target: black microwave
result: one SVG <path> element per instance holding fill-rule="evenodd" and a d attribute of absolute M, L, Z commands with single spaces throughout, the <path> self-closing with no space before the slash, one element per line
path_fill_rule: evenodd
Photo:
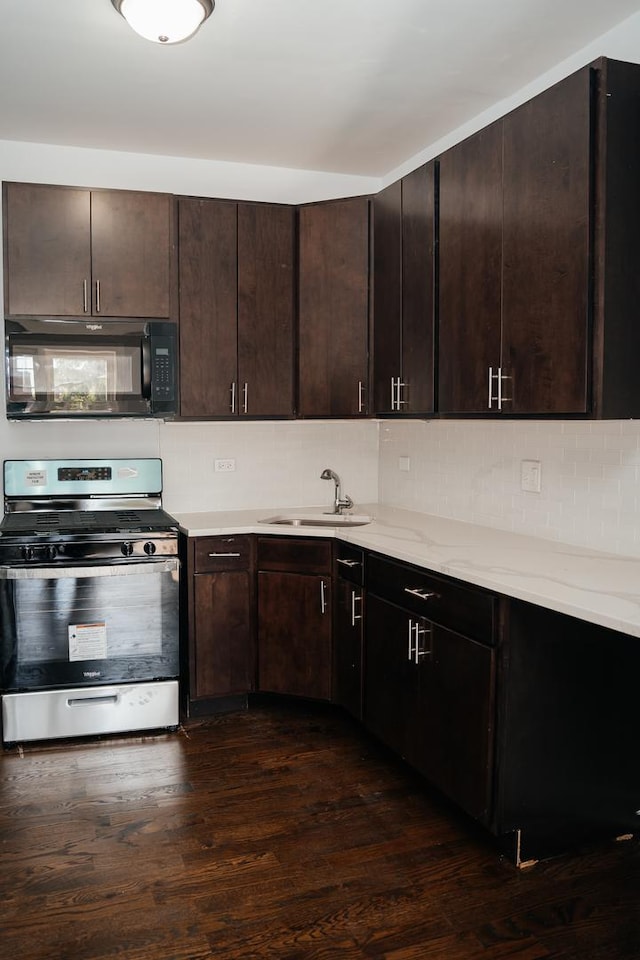
<path fill-rule="evenodd" d="M 148 417 L 169 418 L 177 412 L 177 333 L 175 324 L 159 321 L 127 320 L 29 318 L 5 321 L 7 419 Z"/>

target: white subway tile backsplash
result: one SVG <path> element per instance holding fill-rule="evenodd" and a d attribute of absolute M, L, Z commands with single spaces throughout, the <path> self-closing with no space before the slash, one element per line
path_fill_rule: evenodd
<path fill-rule="evenodd" d="M 638 522 L 640 470 L 640 421 L 405 421 L 380 424 L 379 495 L 383 503 L 591 547 L 636 555 L 640 553 L 640 526 Z M 540 495 L 520 490 L 520 460 L 539 459 L 542 471 L 542 487 Z M 399 455 L 411 456 L 411 471 L 400 476 L 397 465 Z"/>
<path fill-rule="evenodd" d="M 231 422 L 163 423 L 160 433 L 160 446 L 164 464 L 164 504 L 169 511 L 188 512 L 331 504 L 333 485 L 319 479 L 325 466 L 333 469 L 342 477 L 344 490 L 357 503 L 377 502 L 378 496 L 378 424 L 371 421 L 240 421 Z M 235 459 L 235 472 L 219 473 L 214 472 L 214 459 Z"/>

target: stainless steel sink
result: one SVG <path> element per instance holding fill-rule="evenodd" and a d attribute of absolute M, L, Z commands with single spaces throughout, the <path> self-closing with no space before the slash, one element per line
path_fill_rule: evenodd
<path fill-rule="evenodd" d="M 369 515 L 343 514 L 321 514 L 317 515 L 300 513 L 273 516 L 259 521 L 263 524 L 292 526 L 297 527 L 344 527 L 365 525 L 371 522 L 373 518 Z"/>

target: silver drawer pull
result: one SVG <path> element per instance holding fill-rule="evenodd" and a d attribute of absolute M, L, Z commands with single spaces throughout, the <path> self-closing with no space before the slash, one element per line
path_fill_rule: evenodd
<path fill-rule="evenodd" d="M 433 598 L 440 598 L 440 595 L 438 593 L 431 591 L 425 591 L 419 588 L 404 588 L 404 592 L 405 592 L 422 600 L 427 600 Z"/>
<path fill-rule="evenodd" d="M 118 694 L 113 695 L 100 695 L 77 698 L 67 698 L 66 703 L 68 707 L 81 707 L 94 705 L 117 704 L 120 698 Z"/>
<path fill-rule="evenodd" d="M 349 559 L 337 558 L 336 561 L 339 564 L 341 564 L 349 568 L 351 568 L 362 565 L 360 561 L 351 560 Z"/>
<path fill-rule="evenodd" d="M 241 554 L 236 552 L 214 552 L 208 554 L 209 558 L 240 558 Z"/>

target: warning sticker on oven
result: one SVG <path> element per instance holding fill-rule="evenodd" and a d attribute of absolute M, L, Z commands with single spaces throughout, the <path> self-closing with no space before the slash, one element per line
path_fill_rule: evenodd
<path fill-rule="evenodd" d="M 69 643 L 69 662 L 99 659 L 105 659 L 107 655 L 106 622 L 96 622 L 94 623 L 69 625 L 68 629 Z"/>

